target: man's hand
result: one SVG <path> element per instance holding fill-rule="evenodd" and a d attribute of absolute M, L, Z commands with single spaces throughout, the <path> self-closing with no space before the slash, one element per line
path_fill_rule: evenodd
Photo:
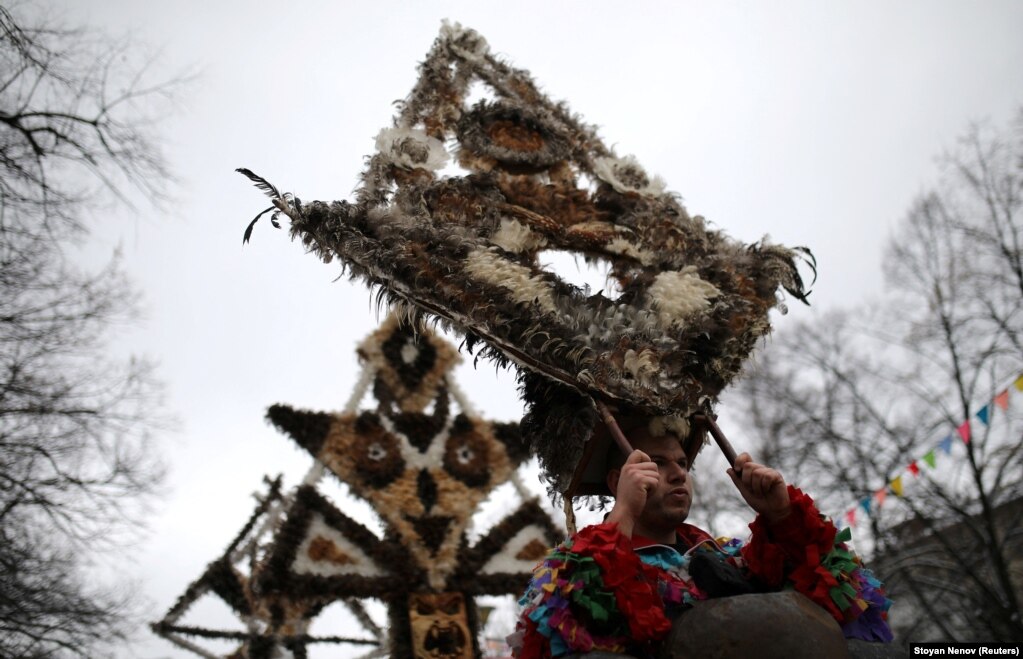
<path fill-rule="evenodd" d="M 621 534 L 631 537 L 636 519 L 641 515 L 646 503 L 648 492 L 657 487 L 659 480 L 659 471 L 657 466 L 645 452 L 635 449 L 628 457 L 620 471 L 616 488 L 613 492 L 617 500 L 606 521 L 617 524 Z"/>
<path fill-rule="evenodd" d="M 727 471 L 746 502 L 757 512 L 764 515 L 769 524 L 780 522 L 790 514 L 790 505 L 786 482 L 779 471 L 754 462 L 748 453 L 743 453 L 737 457 L 734 467 Z"/>

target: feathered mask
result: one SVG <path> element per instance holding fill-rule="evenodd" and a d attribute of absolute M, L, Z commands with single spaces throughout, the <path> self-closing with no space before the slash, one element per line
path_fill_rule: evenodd
<path fill-rule="evenodd" d="M 770 330 L 768 311 L 777 305 L 779 287 L 804 302 L 807 293 L 795 263 L 801 258 L 814 267 L 809 250 L 765 244 L 741 244 L 706 226 L 631 157 L 618 157 L 588 125 L 540 92 L 527 72 L 512 68 L 492 55 L 486 41 L 473 30 L 445 24 L 420 70 L 420 78 L 390 127 L 380 132 L 354 201 L 303 203 L 247 170 L 241 170 L 273 199 L 273 220 L 282 213 L 291 218 L 291 234 L 326 262 L 338 258 L 352 276 L 378 288 L 388 302 L 439 318 L 464 336 L 469 350 L 479 347 L 485 356 L 517 366 L 528 411 L 522 423 L 553 489 L 563 492 L 596 422 L 594 400 L 646 414 L 679 416 L 707 413 L 723 388 L 735 377 L 758 340 Z M 607 263 L 621 291 L 615 297 L 578 288 L 544 268 L 537 256 L 544 250 L 560 250 Z M 483 99 L 469 104 L 470 93 Z"/>

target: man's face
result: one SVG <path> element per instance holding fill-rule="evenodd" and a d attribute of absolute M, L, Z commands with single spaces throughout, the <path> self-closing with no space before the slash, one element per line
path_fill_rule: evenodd
<path fill-rule="evenodd" d="M 645 427 L 629 433 L 629 440 L 633 447 L 646 453 L 658 467 L 659 479 L 657 486 L 648 493 L 647 500 L 639 521 L 642 527 L 652 530 L 673 530 L 687 518 L 693 498 L 693 482 L 688 473 L 688 461 L 678 438 L 670 434 L 659 437 L 651 437 Z"/>

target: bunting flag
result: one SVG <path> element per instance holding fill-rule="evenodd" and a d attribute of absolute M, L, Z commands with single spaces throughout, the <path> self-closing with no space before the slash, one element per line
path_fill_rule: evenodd
<path fill-rule="evenodd" d="M 889 488 L 896 497 L 904 497 L 903 475 L 906 471 L 918 478 L 921 472 L 918 460 L 913 460 L 908 464 L 903 473 L 891 480 L 888 485 L 880 488 L 871 495 L 862 499 L 845 513 L 845 518 L 850 526 L 855 525 L 856 508 L 861 508 L 869 515 L 875 510 L 880 508 L 886 499 Z M 976 412 L 974 416 L 986 426 L 990 425 L 995 406 L 1007 412 L 1010 403 L 1009 387 L 1007 386 Z M 936 469 L 937 453 L 938 449 L 945 455 L 951 455 L 955 436 L 949 433 L 936 445 L 919 458 L 930 469 Z M 973 435 L 969 418 L 956 427 L 956 432 L 964 444 L 969 444 Z M 1023 393 L 1023 373 L 1013 380 L 1013 387 Z"/>

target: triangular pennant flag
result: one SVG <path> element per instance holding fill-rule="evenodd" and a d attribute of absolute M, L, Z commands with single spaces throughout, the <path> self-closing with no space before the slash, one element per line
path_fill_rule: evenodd
<path fill-rule="evenodd" d="M 971 428 L 968 420 L 965 420 L 957 429 L 958 433 L 964 443 L 967 444 L 970 442 L 971 432 Z"/>
<path fill-rule="evenodd" d="M 860 505 L 863 509 L 865 513 L 869 515 L 871 512 L 871 497 L 867 496 L 860 500 Z"/>
<path fill-rule="evenodd" d="M 915 460 L 908 465 L 908 469 L 913 476 L 918 476 L 920 472 L 919 468 Z"/>
<path fill-rule="evenodd" d="M 986 405 L 976 412 L 976 417 L 985 425 L 989 425 L 989 405 Z"/>
<path fill-rule="evenodd" d="M 893 493 L 898 497 L 903 497 L 903 490 L 902 477 L 898 476 L 890 482 L 890 485 Z"/>
<path fill-rule="evenodd" d="M 854 507 L 846 512 L 845 517 L 850 527 L 856 526 L 856 508 Z"/>
<path fill-rule="evenodd" d="M 952 436 L 948 435 L 940 442 L 939 447 L 947 456 L 951 453 L 952 445 Z"/>
<path fill-rule="evenodd" d="M 1007 410 L 1009 402 L 1009 393 L 1007 388 L 994 397 L 993 401 L 997 406 L 1003 410 Z"/>
<path fill-rule="evenodd" d="M 935 466 L 935 451 L 932 449 L 921 458 L 932 470 Z"/>
<path fill-rule="evenodd" d="M 1023 374 L 1022 374 L 1015 380 L 1014 385 L 1018 391 L 1023 391 Z"/>
<path fill-rule="evenodd" d="M 875 492 L 874 496 L 877 506 L 880 507 L 884 502 L 886 498 L 887 494 L 887 487 L 882 487 Z"/>

